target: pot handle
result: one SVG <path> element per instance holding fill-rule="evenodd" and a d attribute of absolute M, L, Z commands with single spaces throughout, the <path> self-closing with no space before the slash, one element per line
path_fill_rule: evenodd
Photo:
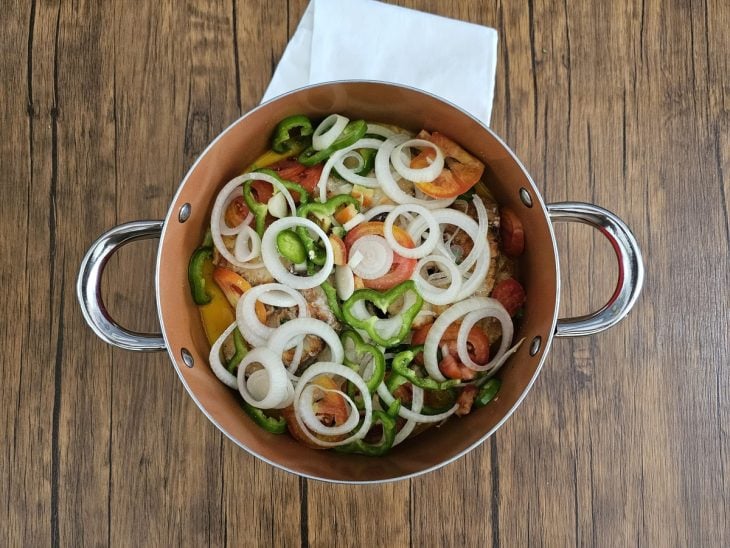
<path fill-rule="evenodd" d="M 614 248 L 618 262 L 618 276 L 617 285 L 611 298 L 600 310 L 587 315 L 571 318 L 558 319 L 555 332 L 556 337 L 569 337 L 590 335 L 604 331 L 613 326 L 625 317 L 637 301 L 643 285 L 644 277 L 644 266 L 641 252 L 635 237 L 623 221 L 611 212 L 596 205 L 579 202 L 561 202 L 546 205 L 552 222 L 579 222 L 587 224 L 598 230 L 607 238 Z"/>
<path fill-rule="evenodd" d="M 84 318 L 96 335 L 109 344 L 128 350 L 139 351 L 157 351 L 166 349 L 165 339 L 159 334 L 138 333 L 124 328 L 114 321 L 108 313 L 101 296 L 101 278 L 107 262 L 116 251 L 126 244 L 136 240 L 160 237 L 164 221 L 152 220 L 150 221 L 138 221 L 122 224 L 111 229 L 98 238 L 91 246 L 82 261 L 77 282 L 77 295 Z"/>

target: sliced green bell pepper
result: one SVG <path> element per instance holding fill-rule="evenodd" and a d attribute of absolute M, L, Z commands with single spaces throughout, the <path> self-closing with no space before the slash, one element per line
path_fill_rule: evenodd
<path fill-rule="evenodd" d="M 403 341 L 409 332 L 413 321 L 423 305 L 423 299 L 417 291 L 414 280 L 407 280 L 397 285 L 385 292 L 381 292 L 371 289 L 357 289 L 352 296 L 343 303 L 342 311 L 345 322 L 354 328 L 364 330 L 373 342 L 381 346 L 392 347 Z M 371 313 L 366 306 L 368 302 L 383 313 L 387 315 L 389 307 L 402 296 L 404 300 L 402 308 L 396 315 L 389 318 L 379 318 Z"/>
<path fill-rule="evenodd" d="M 352 204 L 359 210 L 360 206 L 356 199 L 348 195 L 337 195 L 323 203 L 314 201 L 302 204 L 297 210 L 297 216 L 307 218 L 311 214 L 321 220 L 328 219 L 343 205 Z M 306 227 L 299 226 L 295 228 L 306 249 L 309 260 L 315 264 L 320 266 L 324 265 L 326 258 L 326 254 L 324 250 L 316 244 Z"/>
<path fill-rule="evenodd" d="M 285 418 L 277 418 L 268 416 L 260 409 L 255 407 L 244 401 L 242 403 L 245 411 L 252 419 L 257 424 L 269 432 L 275 434 L 283 434 L 287 429 Z"/>
<path fill-rule="evenodd" d="M 344 321 L 341 310 L 340 304 L 337 295 L 336 290 L 327 280 L 320 285 L 325 294 L 327 301 L 329 307 L 334 315 L 340 322 Z"/>
<path fill-rule="evenodd" d="M 409 367 L 416 355 L 422 351 L 422 347 L 420 346 L 412 349 L 400 352 L 393 359 L 391 366 L 393 371 L 409 380 L 414 385 L 427 390 L 445 390 L 458 385 L 462 382 L 458 379 L 452 379 L 445 381 L 437 381 L 429 377 L 420 377 L 417 372 Z"/>
<path fill-rule="evenodd" d="M 276 126 L 272 140 L 272 149 L 276 152 L 282 153 L 291 150 L 295 137 L 291 135 L 293 131 L 298 129 L 300 138 L 313 134 L 313 127 L 309 118 L 303 115 L 292 115 L 280 121 Z"/>
<path fill-rule="evenodd" d="M 331 146 L 319 151 L 314 150 L 311 146 L 304 150 L 298 157 L 298 161 L 305 166 L 312 166 L 324 161 L 336 151 L 354 144 L 365 135 L 367 128 L 367 123 L 363 120 L 350 121 L 339 136 Z"/>
<path fill-rule="evenodd" d="M 372 425 L 379 423 L 382 425 L 382 433 L 381 440 L 376 443 L 370 443 L 361 439 L 339 447 L 334 448 L 339 452 L 363 454 L 369 456 L 381 456 L 388 452 L 392 447 L 396 434 L 396 418 L 401 403 L 396 399 L 387 411 L 375 410 L 372 413 L 373 418 Z"/>
<path fill-rule="evenodd" d="M 236 374 L 239 365 L 248 352 L 248 349 L 244 340 L 238 328 L 233 330 L 233 337 L 235 352 L 231 359 L 226 364 L 226 368 L 231 374 Z"/>
<path fill-rule="evenodd" d="M 258 235 L 262 238 L 266 227 L 266 219 L 268 212 L 268 204 L 259 202 L 254 196 L 252 186 L 252 180 L 246 180 L 243 185 L 243 197 L 250 211 L 253 213 L 255 221 L 255 229 Z M 309 200 L 309 194 L 303 186 L 297 183 L 282 179 L 278 175 L 275 171 L 268 169 L 261 169 L 256 172 L 268 175 L 274 178 L 286 188 L 299 194 L 300 204 L 306 204 Z"/>
<path fill-rule="evenodd" d="M 278 233 L 276 237 L 276 245 L 278 253 L 296 265 L 306 261 L 307 255 L 304 243 L 294 230 L 290 229 L 285 229 Z"/>
<path fill-rule="evenodd" d="M 487 381 L 480 389 L 474 401 L 474 406 L 478 407 L 482 407 L 488 404 L 498 393 L 501 387 L 501 380 L 494 378 Z"/>
<path fill-rule="evenodd" d="M 366 381 L 367 386 L 370 393 L 374 393 L 377 388 L 383 380 L 385 372 L 385 359 L 383 353 L 375 346 L 364 342 L 361 336 L 355 330 L 344 330 L 340 336 L 341 341 L 344 349 L 344 364 L 354 370 L 360 373 L 363 355 L 368 355 L 372 358 L 373 368 L 370 379 Z"/>
<path fill-rule="evenodd" d="M 213 255 L 212 247 L 207 246 L 197 248 L 192 255 L 188 267 L 188 278 L 194 302 L 198 305 L 204 305 L 210 303 L 212 298 L 210 294 L 206 291 L 206 281 L 203 272 L 204 265 L 206 261 L 211 259 Z"/>

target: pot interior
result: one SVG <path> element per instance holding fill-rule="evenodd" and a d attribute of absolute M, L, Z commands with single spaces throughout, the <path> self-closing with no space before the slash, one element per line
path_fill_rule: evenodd
<path fill-rule="evenodd" d="M 499 139 L 473 118 L 438 99 L 414 90 L 380 83 L 352 82 L 320 85 L 295 92 L 253 110 L 228 128 L 201 156 L 185 178 L 168 213 L 160 245 L 157 278 L 159 316 L 173 362 L 188 391 L 207 416 L 233 441 L 266 461 L 296 473 L 324 480 L 359 482 L 390 480 L 421 473 L 453 460 L 489 436 L 517 406 L 536 377 L 552 338 L 557 310 L 558 288 L 557 263 L 552 232 L 541 198 L 525 171 Z M 268 148 L 271 131 L 281 118 L 298 113 L 319 119 L 335 111 L 351 118 L 394 124 L 415 131 L 422 129 L 438 130 L 454 139 L 486 164 L 485 181 L 501 206 L 508 206 L 519 215 L 525 230 L 525 252 L 519 264 L 520 277 L 527 294 L 524 317 L 516 324 L 516 340 L 526 340 L 498 375 L 504 381 L 495 401 L 463 418 L 453 418 L 440 427 L 434 427 L 393 449 L 386 457 L 370 457 L 309 449 L 287 435 L 271 435 L 256 425 L 243 411 L 238 395 L 218 381 L 208 366 L 209 346 L 187 284 L 187 267 L 191 253 L 198 246 L 209 223 L 210 210 L 218 190 Z M 191 216 L 184 222 L 179 221 L 179 212 L 184 203 L 191 205 Z M 520 199 L 520 189 L 529 194 L 533 206 L 527 207 Z M 533 357 L 530 351 L 534 337 L 540 337 L 540 348 Z M 183 359 L 184 348 L 194 358 L 190 368 Z"/>

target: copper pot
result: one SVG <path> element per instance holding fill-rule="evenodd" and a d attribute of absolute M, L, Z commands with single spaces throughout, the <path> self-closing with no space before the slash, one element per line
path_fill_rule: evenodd
<path fill-rule="evenodd" d="M 237 445 L 272 465 L 307 477 L 330 481 L 360 483 L 402 479 L 434 470 L 460 457 L 489 437 L 516 409 L 536 379 L 554 337 L 589 335 L 610 328 L 627 314 L 637 300 L 643 283 L 643 263 L 636 240 L 623 222 L 608 211 L 590 204 L 568 202 L 545 205 L 533 181 L 516 156 L 491 130 L 460 109 L 436 97 L 414 89 L 381 83 L 355 81 L 319 85 L 301 89 L 259 106 L 232 124 L 210 144 L 187 174 L 175 196 L 164 221 L 141 221 L 120 225 L 105 233 L 92 245 L 82 263 L 77 286 L 78 296 L 85 318 L 97 335 L 112 345 L 136 351 L 167 350 L 183 385 L 206 416 Z M 393 449 L 389 455 L 377 458 L 308 449 L 288 436 L 271 435 L 254 424 L 243 411 L 236 395 L 216 378 L 207 364 L 209 346 L 186 282 L 188 259 L 202 238 L 217 191 L 267 149 L 272 128 L 282 118 L 299 112 L 317 118 L 335 112 L 348 116 L 389 123 L 416 131 L 424 128 L 449 134 L 487 165 L 485 176 L 498 202 L 516 212 L 524 226 L 526 247 L 521 266 L 527 297 L 524 318 L 516 327 L 516 339 L 526 337 L 526 342 L 501 371 L 502 387 L 495 402 L 463 418 L 450 420 L 444 427 L 431 429 Z M 580 318 L 558 319 L 559 293 L 559 263 L 552 223 L 559 221 L 584 222 L 596 228 L 610 240 L 616 252 L 619 274 L 616 290 L 607 304 L 597 312 Z M 139 334 L 121 327 L 108 315 L 100 296 L 100 280 L 106 261 L 120 246 L 140 238 L 160 238 L 156 269 L 156 296 L 161 335 Z"/>

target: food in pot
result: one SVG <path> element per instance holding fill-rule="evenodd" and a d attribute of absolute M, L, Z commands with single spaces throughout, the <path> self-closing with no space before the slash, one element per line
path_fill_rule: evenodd
<path fill-rule="evenodd" d="M 516 214 L 499 208 L 482 181 L 485 166 L 448 136 L 423 130 L 414 135 L 404 129 L 333 114 L 316 124 L 302 114 L 283 119 L 273 131 L 271 148 L 243 174 L 224 184 L 212 207 L 210 229 L 189 262 L 189 284 L 211 347 L 210 365 L 217 378 L 241 395 L 243 408 L 259 426 L 275 434 L 287 432 L 307 446 L 379 456 L 424 429 L 489 404 L 498 394 L 500 382 L 495 375 L 520 343 L 513 344 L 513 317 L 520 315 L 526 298 L 513 260 L 524 251 L 525 237 Z"/>

